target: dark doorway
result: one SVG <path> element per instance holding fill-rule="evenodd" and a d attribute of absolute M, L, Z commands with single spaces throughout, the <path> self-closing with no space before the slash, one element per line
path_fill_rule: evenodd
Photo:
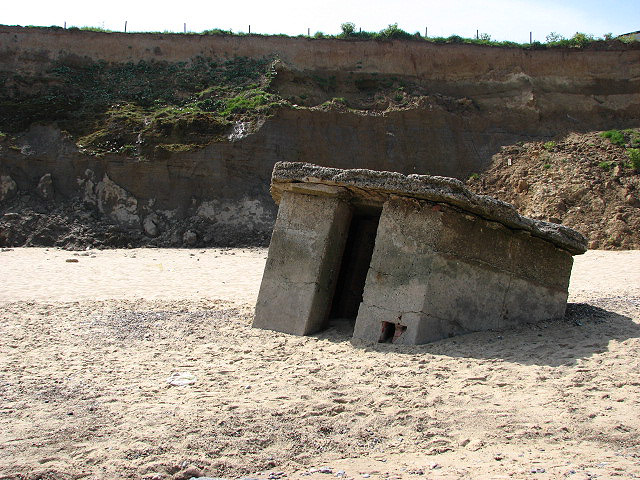
<path fill-rule="evenodd" d="M 407 327 L 399 323 L 395 323 L 383 321 L 381 325 L 381 333 L 379 343 L 395 343 L 398 338 L 406 331 Z"/>
<path fill-rule="evenodd" d="M 378 225 L 380 218 L 380 213 L 370 214 L 361 214 L 355 213 L 352 219 L 342 260 L 341 267 L 335 291 L 330 315 L 330 319 L 349 319 L 355 322 L 362 297 L 367 274 L 373 253 Z"/>

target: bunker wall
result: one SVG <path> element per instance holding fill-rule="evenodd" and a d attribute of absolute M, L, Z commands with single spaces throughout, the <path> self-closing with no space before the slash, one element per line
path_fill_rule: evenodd
<path fill-rule="evenodd" d="M 391 324 L 404 332 L 392 341 L 401 344 L 420 344 L 467 332 L 506 327 L 548 319 L 563 317 L 566 305 L 568 284 L 573 260 L 571 254 L 545 241 L 444 205 L 404 198 L 393 198 L 385 203 L 378 228 L 376 243 L 354 332 L 354 338 L 372 342 L 378 342 L 385 326 Z"/>
<path fill-rule="evenodd" d="M 339 271 L 352 213 L 349 204 L 338 197 L 316 196 L 285 192 L 281 201 L 258 298 L 253 326 L 298 335 L 308 335 L 323 328 L 327 319 Z"/>

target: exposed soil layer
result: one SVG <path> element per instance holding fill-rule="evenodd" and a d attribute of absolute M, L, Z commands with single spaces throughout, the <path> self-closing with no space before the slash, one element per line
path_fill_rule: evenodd
<path fill-rule="evenodd" d="M 624 138 L 619 145 L 602 136 L 602 131 L 583 134 L 570 134 L 555 141 L 545 142 L 532 142 L 503 147 L 499 153 L 494 155 L 491 167 L 481 175 L 472 175 L 467 184 L 475 191 L 496 197 L 514 205 L 521 214 L 534 218 L 563 224 L 579 231 L 589 240 L 588 246 L 592 249 L 640 249 L 640 175 L 631 162 L 629 152 L 640 140 L 640 134 L 638 129 L 620 132 Z"/>
<path fill-rule="evenodd" d="M 95 207 L 84 202 L 77 198 L 55 203 L 46 202 L 32 195 L 25 194 L 0 207 L 0 212 L 5 212 L 0 217 L 0 247 L 23 246 L 61 247 L 70 250 L 83 250 L 90 247 L 97 248 L 127 248 L 148 246 L 155 247 L 170 247 L 261 246 L 268 245 L 270 238 L 269 231 L 254 232 L 213 223 L 197 216 L 193 216 L 165 223 L 163 230 L 155 237 L 150 236 L 139 230 L 125 227 L 111 220 Z"/>
<path fill-rule="evenodd" d="M 520 214 L 533 218 L 563 224 L 577 230 L 587 238 L 589 249 L 640 249 L 640 175 L 630 162 L 629 151 L 640 136 L 640 129 L 626 131 L 624 145 L 617 145 L 602 136 L 602 132 L 574 133 L 550 142 L 528 142 L 503 147 L 493 158 L 491 167 L 484 173 L 472 175 L 466 183 L 477 193 L 493 196 L 514 205 Z M 165 219 L 157 220 L 157 236 L 151 236 L 142 229 L 119 224 L 95 204 L 76 197 L 44 200 L 35 187 L 31 191 L 19 192 L 12 198 L 0 203 L 0 246 L 58 246 L 71 249 L 82 249 L 88 247 L 122 247 L 145 246 L 178 247 L 267 245 L 270 237 L 269 228 L 256 229 L 239 228 L 198 215 L 193 208 L 178 220 Z"/>
<path fill-rule="evenodd" d="M 4 245 L 112 246 L 157 244 L 198 246 L 264 244 L 272 228 L 277 208 L 268 192 L 272 168 L 277 161 L 306 162 L 328 167 L 355 168 L 468 178 L 471 173 L 485 171 L 501 148 L 521 142 L 544 141 L 573 132 L 636 127 L 640 112 L 640 43 L 602 42 L 580 48 L 531 49 L 394 40 L 374 41 L 247 36 L 123 34 L 0 26 L 0 216 L 0 241 Z M 610 247 L 631 247 L 613 235 Z"/>

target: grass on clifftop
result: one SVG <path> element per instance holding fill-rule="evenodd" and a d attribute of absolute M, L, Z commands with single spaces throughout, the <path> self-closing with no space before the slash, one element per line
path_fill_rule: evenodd
<path fill-rule="evenodd" d="M 615 37 L 610 33 L 605 34 L 601 37 L 579 32 L 568 38 L 553 32 L 546 36 L 545 42 L 535 41 L 527 43 L 494 40 L 488 33 L 479 33 L 476 38 L 463 37 L 455 34 L 445 37 L 435 37 L 423 36 L 420 32 L 410 33 L 399 27 L 397 23 L 389 25 L 385 28 L 377 32 L 364 31 L 356 28 L 355 24 L 351 22 L 346 22 L 341 25 L 341 32 L 337 34 L 329 34 L 319 31 L 311 36 L 301 34 L 296 36 L 284 34 L 265 34 L 238 32 L 217 28 L 210 29 L 199 32 L 173 32 L 169 31 L 143 32 L 128 32 L 135 33 L 186 35 L 252 36 L 321 39 L 339 39 L 357 41 L 382 40 L 398 40 L 423 41 L 438 44 L 469 44 L 530 49 L 563 48 L 583 48 L 593 45 L 609 45 L 613 43 L 629 43 L 634 40 L 621 37 Z M 124 33 L 97 27 L 86 26 L 78 27 L 72 26 L 66 30 L 81 32 L 85 31 L 107 33 Z M 46 28 L 58 30 L 63 30 L 58 26 L 44 27 L 28 26 L 28 28 Z"/>

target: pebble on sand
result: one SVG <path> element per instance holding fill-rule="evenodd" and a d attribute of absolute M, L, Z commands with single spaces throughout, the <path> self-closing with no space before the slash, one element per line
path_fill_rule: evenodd
<path fill-rule="evenodd" d="M 167 379 L 167 383 L 172 386 L 185 386 L 190 385 L 196 382 L 196 377 L 192 373 L 186 372 L 175 372 Z"/>

